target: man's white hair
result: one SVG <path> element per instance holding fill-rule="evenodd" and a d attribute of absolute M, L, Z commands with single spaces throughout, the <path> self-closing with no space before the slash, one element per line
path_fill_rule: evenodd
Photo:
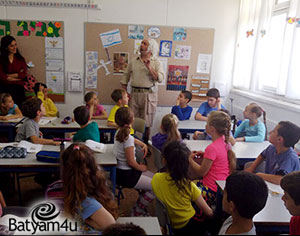
<path fill-rule="evenodd" d="M 147 38 L 149 39 L 145 39 L 148 40 L 149 44 L 148 48 L 148 52 L 150 51 L 152 53 L 152 57 L 156 58 L 158 55 L 159 49 L 158 42 L 157 44 L 156 40 L 149 38 L 151 39 Z"/>

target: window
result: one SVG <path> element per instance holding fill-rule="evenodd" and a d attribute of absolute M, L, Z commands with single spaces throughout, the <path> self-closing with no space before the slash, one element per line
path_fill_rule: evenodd
<path fill-rule="evenodd" d="M 245 89 L 252 91 L 259 91 L 271 93 L 284 96 L 288 98 L 300 99 L 300 67 L 298 66 L 300 59 L 300 0 L 241 0 L 238 36 L 234 67 L 233 82 L 233 87 Z"/>

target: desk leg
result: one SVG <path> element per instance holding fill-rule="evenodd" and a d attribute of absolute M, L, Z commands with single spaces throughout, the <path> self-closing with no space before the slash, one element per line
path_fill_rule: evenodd
<path fill-rule="evenodd" d="M 18 190 L 19 201 L 19 205 L 22 206 L 22 195 L 21 191 L 20 180 L 19 173 L 16 173 L 17 181 L 17 190 L 18 188 L 17 192 Z"/>

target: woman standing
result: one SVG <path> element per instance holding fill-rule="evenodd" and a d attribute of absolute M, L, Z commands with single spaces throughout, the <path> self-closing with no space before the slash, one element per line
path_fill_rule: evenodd
<path fill-rule="evenodd" d="M 8 35 L 1 38 L 0 57 L 0 92 L 10 93 L 12 95 L 14 102 L 20 106 L 26 99 L 24 89 L 24 80 L 27 75 L 27 66 L 25 60 L 18 50 L 16 41 L 14 37 Z"/>

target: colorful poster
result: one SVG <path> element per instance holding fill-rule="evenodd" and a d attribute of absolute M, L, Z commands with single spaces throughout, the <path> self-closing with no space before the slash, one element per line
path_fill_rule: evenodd
<path fill-rule="evenodd" d="M 144 39 L 144 26 L 133 25 L 129 25 L 128 28 L 128 38 L 131 39 L 140 39 L 140 40 Z"/>
<path fill-rule="evenodd" d="M 123 43 L 122 42 L 122 41 L 119 29 L 116 29 L 108 32 L 102 33 L 101 32 L 100 37 L 104 48 L 105 48 L 119 44 Z"/>
<path fill-rule="evenodd" d="M 162 65 L 164 73 L 164 78 L 162 82 L 156 84 L 159 85 L 165 85 L 167 80 L 167 72 L 168 58 L 159 58 L 160 61 Z"/>
<path fill-rule="evenodd" d="M 64 94 L 64 72 L 53 72 L 47 71 L 46 74 L 46 83 L 49 88 L 50 89 L 56 94 Z"/>
<path fill-rule="evenodd" d="M 176 45 L 174 56 L 175 59 L 177 59 L 190 60 L 191 50 L 191 46 L 181 45 Z"/>
<path fill-rule="evenodd" d="M 165 40 L 161 40 L 160 43 L 160 47 L 159 56 L 164 57 L 171 57 L 172 49 L 172 41 Z"/>
<path fill-rule="evenodd" d="M 211 59 L 212 55 L 210 54 L 199 54 L 198 56 L 197 69 L 197 73 L 209 74 L 210 72 L 211 63 Z"/>
<path fill-rule="evenodd" d="M 161 33 L 160 28 L 156 26 L 151 26 L 148 30 L 148 35 L 150 38 L 154 38 L 155 39 L 160 37 Z"/>
<path fill-rule="evenodd" d="M 114 53 L 113 56 L 113 73 L 118 75 L 122 75 L 125 71 L 128 65 L 129 59 L 129 54 L 127 53 Z"/>
<path fill-rule="evenodd" d="M 140 50 L 140 47 L 142 40 L 135 40 L 134 43 L 134 54 L 139 54 Z"/>
<path fill-rule="evenodd" d="M 167 86 L 167 90 L 177 90 L 182 91 L 186 89 L 186 87 L 188 76 L 188 72 L 189 66 L 171 65 L 169 65 L 168 68 L 168 75 Z"/>
<path fill-rule="evenodd" d="M 86 88 L 92 88 L 96 89 L 97 87 L 97 76 L 95 75 L 86 75 L 85 89 Z"/>
<path fill-rule="evenodd" d="M 173 33 L 173 40 L 176 41 L 185 41 L 187 37 L 186 29 L 184 28 L 174 28 Z"/>

